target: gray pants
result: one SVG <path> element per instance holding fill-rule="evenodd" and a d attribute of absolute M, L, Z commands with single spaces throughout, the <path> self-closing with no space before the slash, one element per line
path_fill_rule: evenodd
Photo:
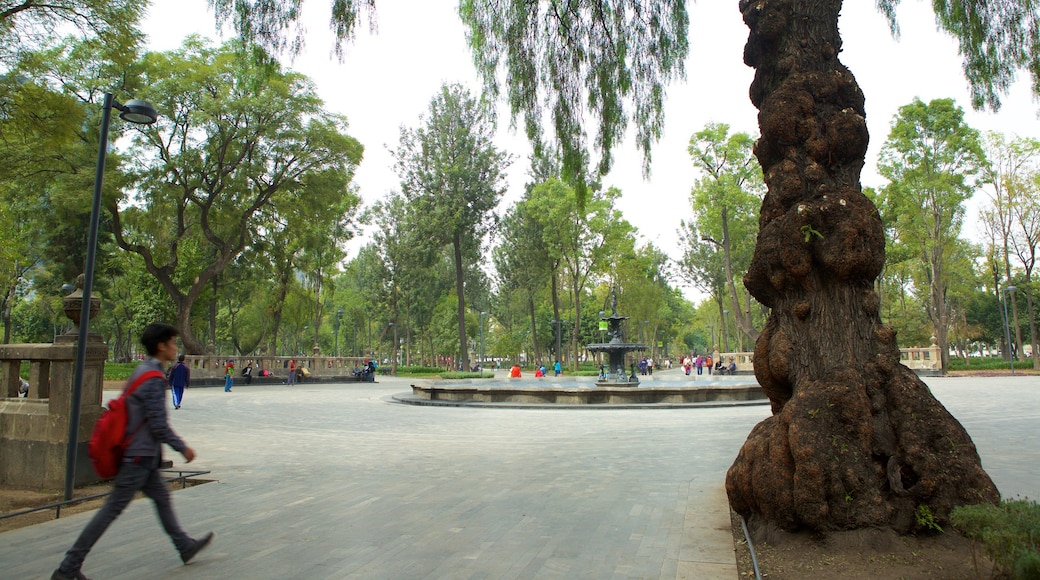
<path fill-rule="evenodd" d="M 139 458 L 139 463 L 124 462 L 121 466 L 112 491 L 105 503 L 83 530 L 73 546 L 69 549 L 59 569 L 68 576 L 79 572 L 87 555 L 93 546 L 134 497 L 136 491 L 143 491 L 147 497 L 152 498 L 164 529 L 180 553 L 192 547 L 194 540 L 182 530 L 173 511 L 169 490 L 163 482 L 157 466 L 159 458 Z"/>

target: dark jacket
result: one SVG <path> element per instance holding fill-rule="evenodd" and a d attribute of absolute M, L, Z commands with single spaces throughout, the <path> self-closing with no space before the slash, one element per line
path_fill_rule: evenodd
<path fill-rule="evenodd" d="M 137 431 L 124 453 L 126 457 L 162 457 L 162 442 L 179 452 L 183 452 L 187 447 L 185 443 L 170 427 L 168 423 L 165 391 L 167 382 L 163 379 L 156 378 L 145 381 L 128 399 L 128 435 Z M 131 375 L 128 385 L 144 372 L 151 370 L 163 372 L 158 359 L 151 358 L 137 366 Z M 146 417 L 147 422 L 138 430 Z"/>
<path fill-rule="evenodd" d="M 183 363 L 178 361 L 170 370 L 169 379 L 171 386 L 182 386 L 186 387 L 190 386 L 190 369 Z"/>

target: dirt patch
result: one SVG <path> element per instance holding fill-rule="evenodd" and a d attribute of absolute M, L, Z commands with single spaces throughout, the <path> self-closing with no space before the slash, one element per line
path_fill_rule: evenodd
<path fill-rule="evenodd" d="M 0 486 L 0 514 L 7 514 L 62 501 L 64 494 L 59 491 L 12 488 Z M 0 533 L 56 519 L 56 510 L 52 508 L 0 520 Z M 60 513 L 62 517 L 99 508 L 104 502 L 106 497 L 97 498 L 62 507 Z M 111 483 L 102 483 L 74 489 L 73 498 L 81 498 L 110 492 Z M 168 488 L 173 491 L 206 483 L 210 480 L 191 479 L 182 484 L 178 481 L 169 483 Z M 146 497 L 141 493 L 137 493 L 135 500 Z"/>
<path fill-rule="evenodd" d="M 772 580 L 835 579 L 918 580 L 973 580 L 977 578 L 1001 578 L 993 575 L 993 565 L 984 555 L 980 547 L 975 548 L 978 568 L 973 557 L 972 542 L 953 530 L 930 536 L 900 536 L 890 531 L 872 530 L 835 533 L 823 538 L 806 533 L 794 534 L 760 525 L 751 532 L 761 578 Z M 740 517 L 730 512 L 739 575 L 741 579 L 755 578 L 751 555 L 741 527 Z"/>

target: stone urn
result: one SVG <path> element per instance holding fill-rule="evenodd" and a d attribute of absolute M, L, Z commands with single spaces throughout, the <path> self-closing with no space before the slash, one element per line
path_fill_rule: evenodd
<path fill-rule="evenodd" d="M 75 284 L 75 290 L 63 298 L 63 309 L 65 314 L 74 324 L 73 328 L 67 334 L 78 334 L 78 328 L 80 324 L 83 302 L 83 289 L 85 282 L 85 275 L 81 274 L 77 278 Z M 90 319 L 94 319 L 100 313 L 101 300 L 98 295 L 92 293 L 90 300 Z"/>

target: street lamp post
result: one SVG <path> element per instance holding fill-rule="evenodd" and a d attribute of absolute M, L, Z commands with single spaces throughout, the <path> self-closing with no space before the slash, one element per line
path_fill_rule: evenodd
<path fill-rule="evenodd" d="M 1008 294 L 1016 291 L 1018 287 L 1011 285 L 1003 289 L 1002 294 L 1004 299 L 1003 302 L 1004 323 L 1005 329 L 1006 348 L 1011 374 L 1013 377 L 1015 372 L 1013 350 L 1011 345 L 1010 330 L 1007 306 Z"/>
<path fill-rule="evenodd" d="M 84 374 L 85 370 L 86 348 L 89 329 L 91 298 L 96 258 L 103 178 L 108 148 L 108 138 L 111 110 L 114 108 L 120 111 L 119 117 L 126 121 L 137 124 L 154 124 L 159 116 L 150 103 L 137 100 L 130 100 L 124 105 L 115 100 L 113 94 L 105 92 L 103 100 L 101 128 L 88 236 L 81 310 L 71 401 L 64 496 L 66 500 L 71 499 L 73 490 Z"/>
<path fill-rule="evenodd" d="M 341 309 L 336 311 L 336 316 L 334 324 L 335 336 L 334 357 L 338 358 L 338 343 L 341 321 L 344 311 Z"/>
<path fill-rule="evenodd" d="M 483 374 L 483 366 L 485 350 L 484 347 L 484 322 L 489 313 L 485 311 L 481 311 L 479 317 L 480 315 L 480 369 L 481 377 Z"/>

